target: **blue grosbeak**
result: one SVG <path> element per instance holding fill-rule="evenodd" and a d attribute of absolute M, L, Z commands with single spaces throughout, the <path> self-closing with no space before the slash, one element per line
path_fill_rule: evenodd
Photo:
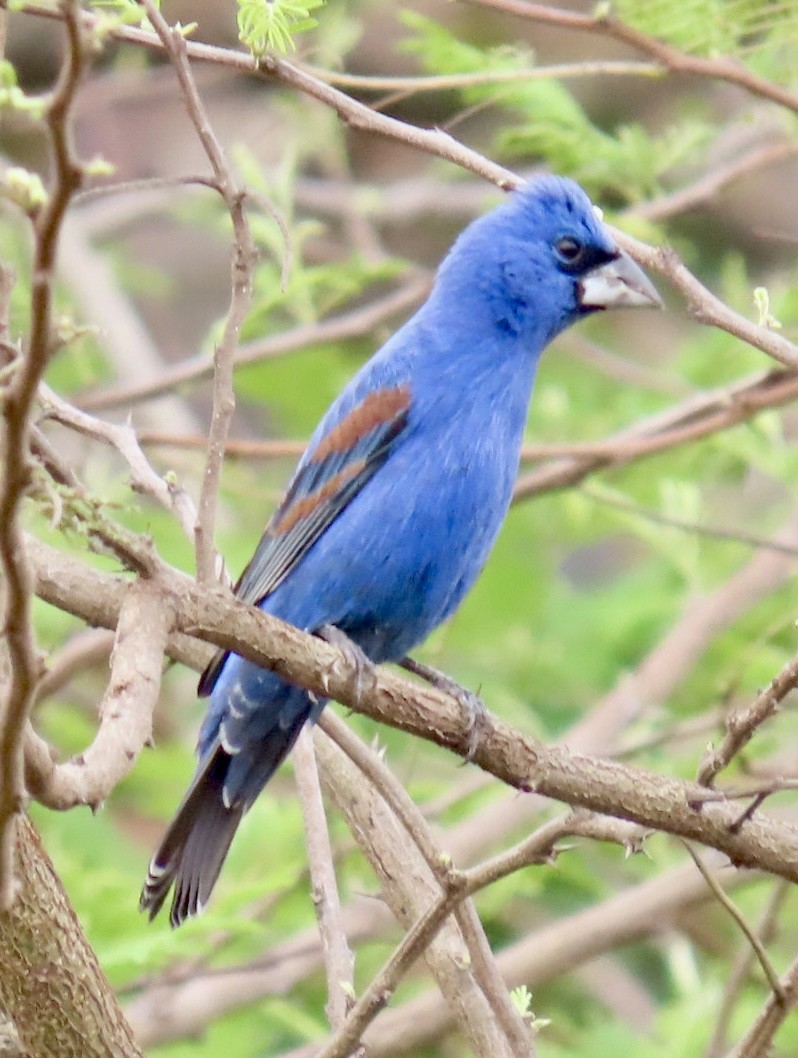
<path fill-rule="evenodd" d="M 360 370 L 324 416 L 235 591 L 238 597 L 307 631 L 337 628 L 373 662 L 398 661 L 455 611 L 484 565 L 510 504 L 536 365 L 543 349 L 560 331 L 592 312 L 613 307 L 660 305 L 658 294 L 640 269 L 618 248 L 581 188 L 569 180 L 547 176 L 523 187 L 461 234 L 440 268 L 428 301 Z M 152 860 L 140 903 L 154 917 L 175 883 L 170 922 L 175 926 L 202 909 L 212 890 L 240 820 L 293 745 L 304 723 L 316 720 L 325 702 L 233 653 L 219 652 L 200 679 L 199 695 L 210 695 L 210 706 L 199 736 L 198 772 Z"/>

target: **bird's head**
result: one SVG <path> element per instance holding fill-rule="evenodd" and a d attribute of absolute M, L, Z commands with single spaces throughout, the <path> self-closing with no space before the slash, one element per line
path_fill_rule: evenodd
<path fill-rule="evenodd" d="M 513 192 L 506 202 L 471 225 L 459 237 L 440 272 L 440 286 L 459 288 L 469 298 L 472 314 L 476 309 L 473 299 L 477 296 L 492 325 L 539 349 L 577 319 L 597 311 L 622 307 L 660 307 L 661 299 L 646 275 L 617 245 L 584 191 L 570 179 L 549 176 L 536 179 Z"/>

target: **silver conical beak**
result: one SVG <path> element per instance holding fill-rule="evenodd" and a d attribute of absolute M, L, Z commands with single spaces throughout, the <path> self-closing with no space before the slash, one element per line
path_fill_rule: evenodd
<path fill-rule="evenodd" d="M 663 307 L 663 302 L 654 286 L 639 266 L 624 252 L 620 251 L 617 257 L 591 271 L 579 281 L 579 302 L 582 307 L 588 309 L 603 309 L 627 307 Z"/>

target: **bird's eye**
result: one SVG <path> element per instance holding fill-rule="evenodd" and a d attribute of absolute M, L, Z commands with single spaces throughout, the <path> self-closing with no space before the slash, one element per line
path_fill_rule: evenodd
<path fill-rule="evenodd" d="M 565 236 L 559 239 L 555 244 L 554 248 L 560 260 L 570 268 L 578 267 L 582 260 L 585 254 L 585 246 L 576 239 L 572 237 Z"/>

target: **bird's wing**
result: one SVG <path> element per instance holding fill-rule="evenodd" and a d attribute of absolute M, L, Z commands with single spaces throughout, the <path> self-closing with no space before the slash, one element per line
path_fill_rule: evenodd
<path fill-rule="evenodd" d="M 410 389 L 407 384 L 372 391 L 321 437 L 300 463 L 283 500 L 270 521 L 252 558 L 235 586 L 235 593 L 244 602 L 256 605 L 273 592 L 299 562 L 304 555 L 385 461 L 395 440 L 406 426 L 410 405 Z M 219 651 L 200 677 L 198 692 L 201 697 L 211 693 L 229 652 Z"/>

